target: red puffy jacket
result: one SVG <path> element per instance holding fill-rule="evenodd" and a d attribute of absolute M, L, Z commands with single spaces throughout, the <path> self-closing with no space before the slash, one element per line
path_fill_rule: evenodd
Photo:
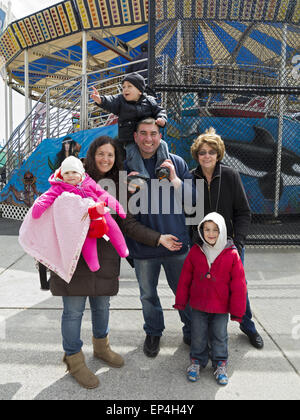
<path fill-rule="evenodd" d="M 179 282 L 176 295 L 176 302 L 174 306 L 177 309 L 183 310 L 188 302 L 193 309 L 209 313 L 231 313 L 231 319 L 240 322 L 246 310 L 246 298 L 247 290 L 243 265 L 237 251 L 233 245 L 224 249 L 214 261 L 209 270 L 209 267 L 206 256 L 199 245 L 194 245 L 190 251 L 184 263 Z"/>

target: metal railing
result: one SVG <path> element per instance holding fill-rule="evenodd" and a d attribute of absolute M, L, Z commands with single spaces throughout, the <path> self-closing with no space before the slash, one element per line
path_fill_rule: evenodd
<path fill-rule="evenodd" d="M 21 166 L 35 150 L 42 141 L 47 138 L 55 138 L 62 137 L 75 131 L 82 130 L 108 125 L 112 123 L 113 117 L 109 114 L 100 108 L 90 99 L 91 87 L 95 86 L 98 90 L 100 94 L 113 94 L 120 93 L 121 89 L 121 81 L 125 73 L 130 62 L 85 74 L 79 77 L 75 77 L 50 87 L 44 92 L 21 124 L 15 129 L 7 142 L 0 150 L 0 191 L 8 183 L 12 176 Z M 78 117 L 79 122 L 78 127 L 74 129 L 73 119 Z M 140 63 L 148 60 L 146 59 L 136 61 L 133 63 Z"/>

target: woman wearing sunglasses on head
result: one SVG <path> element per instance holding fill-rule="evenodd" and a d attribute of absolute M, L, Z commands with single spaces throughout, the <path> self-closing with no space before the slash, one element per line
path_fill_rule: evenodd
<path fill-rule="evenodd" d="M 228 235 L 233 239 L 243 263 L 244 257 L 244 246 L 249 227 L 251 220 L 251 212 L 245 191 L 239 173 L 234 169 L 221 163 L 225 153 L 225 146 L 223 141 L 213 128 L 211 127 L 196 139 L 191 147 L 191 153 L 198 165 L 192 172 L 194 180 L 200 179 L 204 179 L 204 215 L 213 212 L 220 213 L 225 219 Z M 259 349 L 263 348 L 264 343 L 262 338 L 258 333 L 252 319 L 252 315 L 249 300 L 247 295 L 247 307 L 240 328 L 249 338 L 251 344 L 255 347 Z M 192 226 L 191 233 L 193 243 L 196 243 L 197 233 L 197 226 Z"/>

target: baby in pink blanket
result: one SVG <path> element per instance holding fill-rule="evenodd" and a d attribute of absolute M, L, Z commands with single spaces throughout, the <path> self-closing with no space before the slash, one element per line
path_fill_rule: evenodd
<path fill-rule="evenodd" d="M 73 156 L 69 156 L 62 162 L 61 166 L 49 179 L 51 186 L 49 190 L 36 199 L 32 209 L 32 218 L 39 218 L 48 207 L 52 205 L 56 198 L 64 192 L 74 193 L 84 198 L 91 198 L 96 204 L 89 207 L 89 215 L 91 219 L 90 228 L 82 248 L 82 254 L 90 270 L 94 272 L 100 269 L 97 251 L 97 238 L 107 235 L 120 257 L 127 257 L 129 253 L 124 237 L 116 222 L 105 207 L 108 206 L 118 213 L 121 218 L 126 218 L 126 214 L 122 206 L 117 200 L 98 185 L 85 171 L 81 161 L 77 158 Z"/>

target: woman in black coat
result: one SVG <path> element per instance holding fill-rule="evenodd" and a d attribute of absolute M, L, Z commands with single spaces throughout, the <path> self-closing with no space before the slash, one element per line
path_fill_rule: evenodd
<path fill-rule="evenodd" d="M 92 340 L 95 357 L 104 361 L 110 366 L 118 368 L 123 366 L 124 362 L 122 356 L 111 350 L 109 342 L 109 315 L 110 297 L 116 295 L 119 289 L 120 257 L 110 241 L 99 238 L 97 242 L 98 255 L 101 268 L 96 272 L 91 272 L 81 254 L 76 269 L 70 283 L 67 283 L 56 274 L 51 271 L 50 284 L 51 293 L 55 296 L 62 296 L 64 311 L 63 309 L 61 329 L 65 354 L 63 360 L 66 364 L 68 370 L 80 385 L 86 388 L 95 388 L 100 384 L 96 375 L 87 368 L 82 350 L 81 325 L 87 298 L 90 302 L 93 335 Z M 90 177 L 97 182 L 105 178 L 115 182 L 116 189 L 118 193 L 119 172 L 122 168 L 121 154 L 116 141 L 106 136 L 101 136 L 91 143 L 86 157 L 85 168 Z M 128 214 L 126 219 L 122 220 L 116 215 L 112 215 L 116 220 L 124 234 L 143 244 L 154 247 L 163 239 L 160 234 L 140 224 L 132 215 Z"/>
<path fill-rule="evenodd" d="M 223 141 L 213 127 L 203 133 L 194 142 L 191 148 L 191 153 L 193 157 L 198 164 L 197 168 L 192 171 L 194 180 L 200 179 L 204 179 L 204 215 L 213 212 L 218 212 L 224 217 L 226 224 L 228 236 L 232 237 L 243 262 L 244 258 L 244 247 L 246 238 L 251 220 L 251 214 L 249 205 L 243 185 L 239 174 L 236 170 L 221 163 L 225 153 L 225 146 Z M 261 349 L 264 345 L 262 337 L 258 333 L 252 319 L 251 306 L 247 295 L 247 308 L 241 324 L 240 329 L 248 336 L 251 343 L 254 347 Z M 192 242 L 196 242 L 197 234 L 197 226 L 193 226 L 191 230 Z"/>

